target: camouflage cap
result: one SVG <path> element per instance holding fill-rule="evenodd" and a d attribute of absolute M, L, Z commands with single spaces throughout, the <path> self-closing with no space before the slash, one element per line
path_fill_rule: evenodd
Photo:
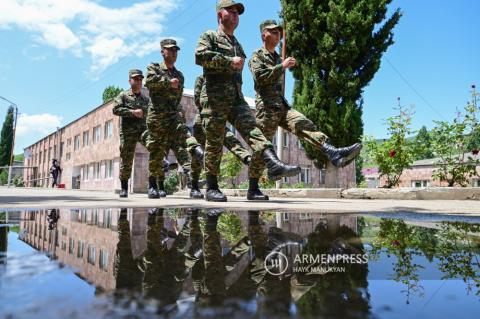
<path fill-rule="evenodd" d="M 139 76 L 143 78 L 144 77 L 142 71 L 137 69 L 132 69 L 130 70 L 129 71 L 129 78 L 131 78 Z"/>
<path fill-rule="evenodd" d="M 261 34 L 265 29 L 280 29 L 281 33 L 283 31 L 283 27 L 274 20 L 269 19 L 271 20 L 266 20 L 261 23 L 260 26 L 260 30 Z"/>
<path fill-rule="evenodd" d="M 243 14 L 245 9 L 244 10 L 244 6 L 242 3 L 233 1 L 234 0 L 218 0 L 216 6 L 216 12 L 218 13 L 221 9 L 230 7 L 235 6 L 237 7 L 239 15 Z"/>
<path fill-rule="evenodd" d="M 177 44 L 176 40 L 172 39 L 163 39 L 160 43 L 161 49 L 167 48 L 171 48 L 175 47 L 178 50 L 180 50 L 180 48 Z"/>

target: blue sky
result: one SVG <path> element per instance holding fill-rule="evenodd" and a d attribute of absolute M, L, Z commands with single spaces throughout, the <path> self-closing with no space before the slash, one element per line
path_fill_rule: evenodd
<path fill-rule="evenodd" d="M 0 95 L 14 101 L 19 107 L 21 114 L 15 152 L 19 152 L 45 135 L 77 118 L 100 104 L 103 90 L 108 84 L 127 88 L 128 70 L 132 68 L 145 69 L 150 62 L 162 60 L 157 45 L 163 37 L 177 37 L 182 47 L 177 66 L 186 75 L 186 88 L 192 88 L 195 77 L 202 72 L 194 63 L 194 49 L 200 33 L 207 29 L 216 28 L 214 0 L 145 0 L 141 1 L 113 0 L 10 0 L 0 2 L 0 38 L 3 44 L 0 48 Z M 397 0 L 390 5 L 391 10 L 400 7 L 404 15 L 395 29 L 395 44 L 389 48 L 382 61 L 381 68 L 364 93 L 364 112 L 365 134 L 380 138 L 387 136 L 383 120 L 394 114 L 397 97 L 401 97 L 402 104 L 414 105 L 416 113 L 413 122 L 414 129 L 433 126 L 433 120 L 451 119 L 457 109 L 461 109 L 469 98 L 470 85 L 479 83 L 480 69 L 478 32 L 480 28 L 480 2 L 475 0 L 425 0 L 419 1 Z M 236 34 L 248 55 L 260 45 L 258 25 L 265 18 L 277 18 L 280 7 L 280 0 L 244 0 L 246 10 Z M 249 71 L 244 69 L 244 95 L 254 96 L 253 85 Z M 0 100 L 0 120 L 3 121 L 8 104 Z M 287 98 L 291 98 L 293 81 L 290 76 L 287 80 Z"/>

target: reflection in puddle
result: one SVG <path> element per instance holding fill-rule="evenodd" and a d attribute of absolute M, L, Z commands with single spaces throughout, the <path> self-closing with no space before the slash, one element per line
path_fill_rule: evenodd
<path fill-rule="evenodd" d="M 449 315 L 468 318 L 471 311 L 479 310 L 479 278 L 480 224 L 475 220 L 461 221 L 440 216 L 436 220 L 383 218 L 364 216 L 312 213 L 291 213 L 264 211 L 233 212 L 216 209 L 157 209 L 93 209 L 10 212 L 8 225 L 0 226 L 0 314 L 38 317 L 85 316 L 191 317 L 272 317 L 358 318 L 385 317 L 400 318 L 422 316 L 433 318 Z M 6 221 L 5 213 L 0 213 L 0 220 Z M 55 302 L 59 295 L 63 303 Z"/>

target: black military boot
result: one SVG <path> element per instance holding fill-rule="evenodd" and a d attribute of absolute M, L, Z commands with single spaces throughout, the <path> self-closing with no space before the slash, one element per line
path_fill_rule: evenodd
<path fill-rule="evenodd" d="M 291 165 L 286 164 L 279 160 L 273 148 L 266 148 L 263 153 L 263 158 L 265 163 L 267 167 L 268 178 L 271 180 L 278 180 L 284 177 L 296 176 L 301 172 L 301 168 L 299 166 Z"/>
<path fill-rule="evenodd" d="M 195 147 L 190 151 L 191 155 L 198 159 L 201 162 L 199 163 L 204 163 L 204 152 L 203 148 L 199 145 Z"/>
<path fill-rule="evenodd" d="M 122 198 L 127 198 L 128 196 L 128 180 L 121 180 L 121 190 L 119 194 L 119 197 Z"/>
<path fill-rule="evenodd" d="M 268 196 L 263 194 L 259 188 L 258 182 L 259 180 L 254 178 L 250 178 L 249 181 L 249 187 L 247 193 L 247 199 L 250 200 L 269 200 Z"/>
<path fill-rule="evenodd" d="M 158 192 L 158 188 L 156 180 L 156 177 L 150 176 L 149 179 L 148 198 L 156 199 L 161 197 L 160 196 Z"/>
<path fill-rule="evenodd" d="M 192 179 L 191 184 L 190 198 L 197 199 L 203 199 L 204 197 L 204 196 L 201 192 L 199 187 L 198 180 L 196 179 Z"/>
<path fill-rule="evenodd" d="M 221 202 L 225 202 L 227 201 L 227 197 L 219 190 L 217 180 L 217 176 L 207 174 L 207 185 L 206 200 L 208 201 Z"/>
<path fill-rule="evenodd" d="M 356 143 L 350 146 L 342 148 L 337 148 L 325 142 L 320 149 L 327 157 L 332 164 L 337 167 L 343 167 L 347 165 L 355 159 L 359 154 L 362 148 L 362 143 Z"/>
<path fill-rule="evenodd" d="M 178 168 L 178 163 L 172 163 L 165 159 L 163 159 L 163 169 L 165 173 L 171 170 L 174 170 Z"/>
<path fill-rule="evenodd" d="M 159 197 L 166 197 L 167 195 L 166 190 L 165 192 L 164 181 L 160 181 L 158 184 L 158 193 Z"/>
<path fill-rule="evenodd" d="M 250 165 L 252 156 L 250 155 L 246 156 L 243 160 L 243 163 L 248 166 Z"/>

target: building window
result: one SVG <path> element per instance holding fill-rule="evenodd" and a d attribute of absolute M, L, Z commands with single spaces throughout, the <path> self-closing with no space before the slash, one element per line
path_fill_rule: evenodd
<path fill-rule="evenodd" d="M 66 242 L 62 241 L 61 249 L 62 251 L 66 251 L 66 245 L 67 247 Z"/>
<path fill-rule="evenodd" d="M 105 228 L 109 228 L 111 227 L 112 213 L 112 209 L 105 209 L 103 213 L 103 227 Z"/>
<path fill-rule="evenodd" d="M 80 147 L 80 135 L 76 135 L 74 138 L 74 150 L 78 150 Z"/>
<path fill-rule="evenodd" d="M 68 138 L 67 141 L 67 146 L 68 148 L 71 144 L 71 138 Z"/>
<path fill-rule="evenodd" d="M 105 174 L 105 178 L 112 178 L 113 176 L 113 160 L 108 160 L 106 161 Z"/>
<path fill-rule="evenodd" d="M 60 145 L 60 151 L 59 158 L 62 158 L 63 157 L 64 143 L 65 142 L 61 142 Z"/>
<path fill-rule="evenodd" d="M 44 150 L 44 154 L 43 161 L 45 164 L 47 161 L 47 150 Z"/>
<path fill-rule="evenodd" d="M 69 152 L 67 153 L 66 154 L 66 159 L 67 161 L 71 159 L 71 153 Z"/>
<path fill-rule="evenodd" d="M 286 176 L 282 178 L 284 179 L 282 180 L 284 184 L 285 183 L 289 183 L 289 178 Z"/>
<path fill-rule="evenodd" d="M 417 188 L 428 187 L 429 185 L 429 181 L 427 180 L 416 180 L 412 181 L 412 187 Z"/>
<path fill-rule="evenodd" d="M 472 183 L 472 187 L 480 187 L 480 179 L 473 179 Z"/>
<path fill-rule="evenodd" d="M 42 151 L 40 151 L 39 154 L 39 164 L 43 163 L 42 162 L 42 158 L 43 160 L 42 155 Z"/>
<path fill-rule="evenodd" d="M 88 248 L 87 260 L 89 264 L 95 265 L 96 257 L 96 251 L 94 246 L 93 245 L 89 245 Z"/>
<path fill-rule="evenodd" d="M 89 145 L 89 131 L 85 131 L 84 133 L 83 131 L 83 147 L 85 147 Z"/>
<path fill-rule="evenodd" d="M 64 236 L 68 235 L 67 234 L 67 228 L 64 226 L 62 226 L 62 229 L 61 234 Z"/>
<path fill-rule="evenodd" d="M 284 148 L 288 148 L 289 144 L 289 136 L 288 132 L 283 132 L 283 146 Z"/>
<path fill-rule="evenodd" d="M 98 209 L 94 209 L 92 212 L 91 217 L 90 224 L 94 225 L 98 225 Z"/>
<path fill-rule="evenodd" d="M 84 244 L 83 242 L 78 241 L 77 246 L 77 258 L 83 258 Z"/>
<path fill-rule="evenodd" d="M 325 184 L 326 180 L 326 169 L 321 169 L 320 172 L 320 184 Z"/>
<path fill-rule="evenodd" d="M 297 140 L 297 145 L 298 149 L 303 150 L 303 146 L 300 139 Z"/>
<path fill-rule="evenodd" d="M 299 175 L 299 182 L 308 184 L 309 182 L 310 184 L 310 168 L 301 168 L 301 173 Z"/>
<path fill-rule="evenodd" d="M 104 138 L 106 139 L 112 137 L 113 135 L 113 122 L 114 121 L 110 120 L 106 122 L 105 123 L 104 134 Z"/>
<path fill-rule="evenodd" d="M 108 265 L 108 252 L 102 249 L 100 250 L 99 263 L 99 268 L 103 270 L 107 271 Z"/>
<path fill-rule="evenodd" d="M 96 126 L 95 128 L 94 126 L 93 133 L 93 143 L 96 143 L 100 142 L 101 138 L 101 128 L 100 126 Z"/>
<path fill-rule="evenodd" d="M 289 213 L 287 213 L 283 212 L 282 215 L 282 220 L 285 221 L 289 221 Z"/>
<path fill-rule="evenodd" d="M 311 217 L 310 213 L 300 213 L 299 218 L 301 220 L 306 220 L 311 218 Z"/>
<path fill-rule="evenodd" d="M 69 254 L 73 255 L 74 253 L 74 239 L 70 237 L 69 240 Z"/>
<path fill-rule="evenodd" d="M 100 162 L 98 162 L 93 164 L 94 172 L 94 178 L 96 179 L 100 179 L 100 166 L 101 168 Z"/>

